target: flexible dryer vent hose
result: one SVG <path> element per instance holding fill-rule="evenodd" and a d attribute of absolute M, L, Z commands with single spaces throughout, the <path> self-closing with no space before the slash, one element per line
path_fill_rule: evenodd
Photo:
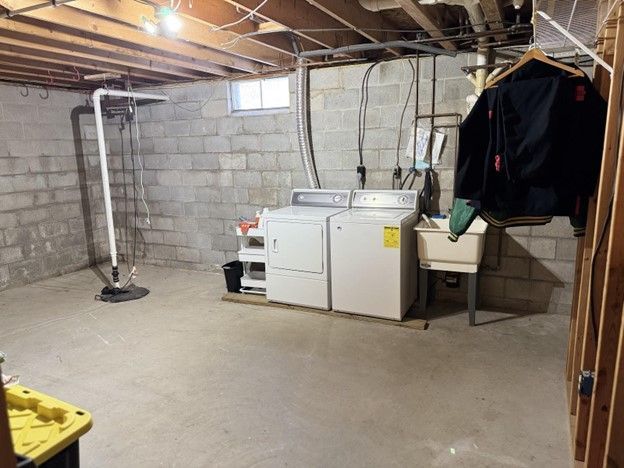
<path fill-rule="evenodd" d="M 312 151 L 309 116 L 309 92 L 308 88 L 309 80 L 309 72 L 304 63 L 304 59 L 299 58 L 297 63 L 296 80 L 296 110 L 297 134 L 299 146 L 304 172 L 310 188 L 319 189 L 320 185 Z"/>

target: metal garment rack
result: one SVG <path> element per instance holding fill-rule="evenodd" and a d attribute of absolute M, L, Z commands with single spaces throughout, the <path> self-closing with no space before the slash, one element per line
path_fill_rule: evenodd
<path fill-rule="evenodd" d="M 107 96 L 132 98 L 135 102 L 139 99 L 162 101 L 170 99 L 166 96 L 141 93 L 136 93 L 132 91 L 113 90 L 104 88 L 100 88 L 93 92 L 93 101 L 97 135 L 104 201 L 108 235 L 108 239 L 112 268 L 112 283 L 114 288 L 120 288 L 117 255 L 112 206 L 105 140 L 102 115 L 101 102 L 101 98 Z"/>

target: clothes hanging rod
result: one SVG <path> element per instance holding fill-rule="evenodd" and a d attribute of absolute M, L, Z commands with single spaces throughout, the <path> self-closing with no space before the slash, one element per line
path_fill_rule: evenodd
<path fill-rule="evenodd" d="M 611 76 L 613 73 L 613 68 L 601 58 L 593 51 L 585 45 L 572 34 L 568 31 L 562 26 L 554 20 L 547 14 L 541 10 L 537 10 L 536 13 L 538 14 L 548 22 L 563 35 L 571 41 L 591 57 L 599 64 L 608 71 Z"/>

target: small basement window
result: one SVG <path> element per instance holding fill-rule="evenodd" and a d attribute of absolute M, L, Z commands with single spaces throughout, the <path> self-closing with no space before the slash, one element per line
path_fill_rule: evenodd
<path fill-rule="evenodd" d="M 230 82 L 230 91 L 231 109 L 233 112 L 240 111 L 256 111 L 286 108 L 290 107 L 290 102 L 289 81 L 288 77 L 271 78 L 248 80 L 238 80 Z"/>

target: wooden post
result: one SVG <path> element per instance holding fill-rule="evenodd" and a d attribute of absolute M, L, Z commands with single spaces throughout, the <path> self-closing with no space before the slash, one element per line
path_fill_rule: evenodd
<path fill-rule="evenodd" d="M 595 207 L 595 216 L 592 236 L 586 239 L 586 247 L 590 246 L 594 264 L 592 269 L 591 260 L 589 276 L 591 280 L 586 293 L 587 297 L 585 309 L 579 311 L 579 320 L 584 312 L 584 323 L 582 327 L 583 342 L 581 356 L 573 371 L 577 373 L 581 370 L 588 370 L 592 371 L 596 369 L 596 336 L 603 296 L 607 259 L 607 247 L 610 241 L 610 228 L 605 226 L 610 207 L 615 179 L 615 172 L 619 139 L 621 84 L 624 77 L 624 29 L 622 25 L 624 11 L 621 5 L 618 12 L 614 59 L 614 71 L 610 85 L 609 100 L 602 167 Z M 575 460 L 585 460 L 592 396 L 577 395 L 575 439 Z M 592 222 L 590 216 L 588 223 Z"/>
<path fill-rule="evenodd" d="M 15 468 L 16 464 L 16 459 L 13 448 L 7 414 L 7 408 L 4 389 L 1 380 L 0 383 L 0 467 Z"/>
<path fill-rule="evenodd" d="M 620 326 L 620 331 L 614 382 L 614 387 L 611 402 L 611 411 L 607 431 L 607 437 L 605 454 L 603 462 L 603 466 L 614 467 L 620 467 L 624 466 L 624 369 L 624 321 Z M 624 315 L 624 309 L 619 312 Z"/>

